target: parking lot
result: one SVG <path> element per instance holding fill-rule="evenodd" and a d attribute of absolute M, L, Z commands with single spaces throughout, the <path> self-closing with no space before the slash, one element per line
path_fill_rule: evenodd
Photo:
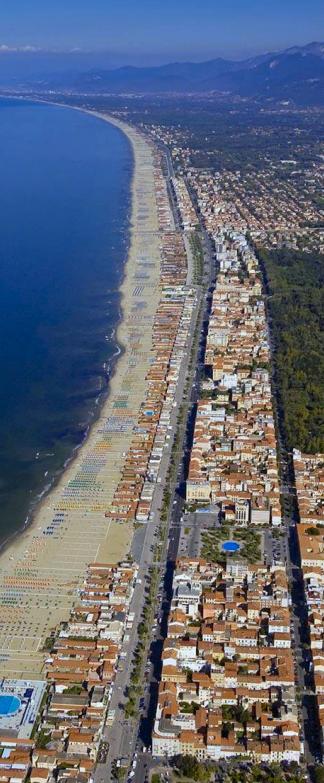
<path fill-rule="evenodd" d="M 201 536 L 202 532 L 208 529 L 212 529 L 219 526 L 219 507 L 217 505 L 208 508 L 204 511 L 200 510 L 195 512 L 184 513 L 180 520 L 181 528 L 179 546 L 179 556 L 184 557 L 199 557 L 201 548 Z"/>
<path fill-rule="evenodd" d="M 264 531 L 263 535 L 264 547 L 264 555 L 265 563 L 270 566 L 273 565 L 284 565 L 287 561 L 287 551 L 286 534 L 279 531 L 270 529 Z"/>

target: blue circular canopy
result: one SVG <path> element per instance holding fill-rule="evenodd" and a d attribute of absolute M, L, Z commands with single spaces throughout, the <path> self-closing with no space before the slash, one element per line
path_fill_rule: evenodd
<path fill-rule="evenodd" d="M 240 548 L 240 544 L 235 541 L 227 541 L 223 543 L 222 547 L 225 552 L 235 552 L 239 550 Z"/>

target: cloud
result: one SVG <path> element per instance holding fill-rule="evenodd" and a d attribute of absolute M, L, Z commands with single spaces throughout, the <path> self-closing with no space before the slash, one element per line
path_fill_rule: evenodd
<path fill-rule="evenodd" d="M 10 46 L 6 44 L 0 44 L 0 53 L 6 53 L 15 52 L 13 53 L 22 52 L 34 52 L 41 51 L 41 49 L 37 47 L 31 45 L 17 46 Z"/>
<path fill-rule="evenodd" d="M 40 47 L 33 45 L 22 45 L 20 46 L 8 45 L 4 43 L 0 44 L 0 54 L 13 53 L 33 53 L 56 54 L 84 54 L 91 53 L 91 50 L 84 50 L 78 47 L 69 48 L 65 49 L 55 48 Z"/>

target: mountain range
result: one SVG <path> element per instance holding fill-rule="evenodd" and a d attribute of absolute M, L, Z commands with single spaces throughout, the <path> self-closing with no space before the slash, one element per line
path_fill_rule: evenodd
<path fill-rule="evenodd" d="M 267 97 L 279 100 L 292 100 L 298 104 L 324 104 L 324 44 L 315 42 L 301 47 L 294 47 L 278 53 L 269 53 L 242 61 L 233 61 L 220 58 L 201 63 L 183 62 L 153 67 L 122 67 L 117 69 L 103 70 L 94 69 L 86 73 L 80 74 L 73 82 L 73 88 L 82 91 L 125 93 L 226 93 L 243 97 Z"/>
<path fill-rule="evenodd" d="M 26 85 L 43 89 L 65 90 L 89 93 L 138 94 L 216 94 L 236 96 L 244 98 L 267 98 L 279 101 L 291 100 L 298 105 L 324 105 L 324 43 L 313 42 L 303 46 L 295 46 L 280 52 L 270 52 L 240 61 L 235 61 L 218 58 L 204 62 L 177 62 L 164 65 L 140 67 L 133 66 L 113 67 L 99 64 L 95 56 L 91 67 L 91 55 L 83 56 L 75 54 L 61 62 L 59 56 L 55 55 L 45 69 L 43 54 L 36 53 L 37 69 L 32 69 L 33 55 L 25 53 L 19 57 L 28 65 L 24 76 L 15 77 L 15 81 L 19 86 Z M 0 85 L 5 86 L 6 74 L 4 70 L 4 55 L 0 55 Z"/>

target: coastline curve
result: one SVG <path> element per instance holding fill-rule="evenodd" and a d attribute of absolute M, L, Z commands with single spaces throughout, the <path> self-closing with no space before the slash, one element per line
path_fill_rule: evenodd
<path fill-rule="evenodd" d="M 152 146 L 138 131 L 113 117 L 77 107 L 65 107 L 80 110 L 118 127 L 128 138 L 133 152 L 133 173 L 131 185 L 131 216 L 129 249 L 120 290 L 122 316 L 117 328 L 116 343 L 121 349 L 110 378 L 108 395 L 90 427 L 87 437 L 78 449 L 57 482 L 39 503 L 28 526 L 7 544 L 0 554 L 0 602 L 2 614 L 2 625 L 0 631 L 0 655 L 3 675 L 14 677 L 39 677 L 44 661 L 44 642 L 57 625 L 67 618 L 89 562 L 117 562 L 127 553 L 134 525 L 105 519 L 105 514 L 120 478 L 125 454 L 131 439 L 141 403 L 145 396 L 146 376 L 150 363 L 152 343 L 152 325 L 159 298 L 160 258 L 157 208 L 155 198 L 154 155 Z"/>

